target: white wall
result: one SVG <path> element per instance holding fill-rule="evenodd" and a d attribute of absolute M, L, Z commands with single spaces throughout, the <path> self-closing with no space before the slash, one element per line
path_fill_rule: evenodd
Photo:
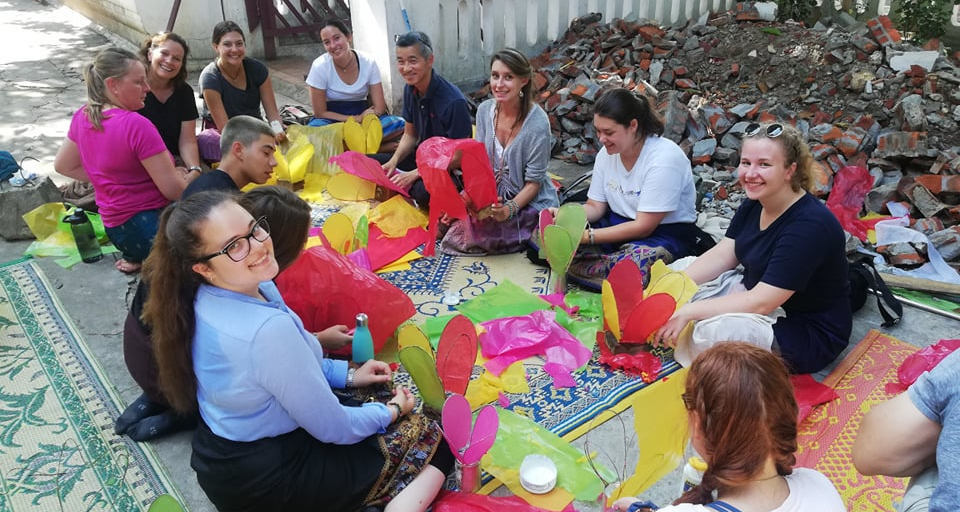
<path fill-rule="evenodd" d="M 537 54 L 566 31 L 572 19 L 593 12 L 605 12 L 603 22 L 618 18 L 632 19 L 645 18 L 669 24 L 695 17 L 710 11 L 725 10 L 733 7 L 736 0 L 421 0 L 350 0 L 355 47 L 374 55 L 380 66 L 388 104 L 398 107 L 402 98 L 403 82 L 395 69 L 393 43 L 395 35 L 407 32 L 400 6 L 405 7 L 413 30 L 423 31 L 431 38 L 435 52 L 435 69 L 450 81 L 463 85 L 474 85 L 487 77 L 489 57 L 499 49 L 508 46 L 514 47 L 529 55 Z"/>

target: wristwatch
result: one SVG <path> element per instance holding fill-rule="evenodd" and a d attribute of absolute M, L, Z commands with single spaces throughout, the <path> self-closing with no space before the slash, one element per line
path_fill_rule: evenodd
<path fill-rule="evenodd" d="M 346 388 L 354 388 L 354 380 L 356 369 L 354 368 L 349 368 L 347 374 L 345 385 Z"/>

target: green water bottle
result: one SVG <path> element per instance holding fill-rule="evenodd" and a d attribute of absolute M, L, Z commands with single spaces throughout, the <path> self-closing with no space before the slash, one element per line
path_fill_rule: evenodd
<path fill-rule="evenodd" d="M 360 313 L 356 315 L 356 328 L 353 335 L 352 342 L 352 361 L 358 364 L 362 364 L 367 361 L 374 358 L 374 347 L 371 333 L 368 326 L 368 316 L 364 313 Z"/>
<path fill-rule="evenodd" d="M 95 234 L 92 224 L 87 216 L 85 211 L 80 208 L 75 208 L 74 212 L 63 219 L 69 225 L 82 261 L 85 263 L 92 263 L 102 259 L 102 254 L 99 242 Z"/>

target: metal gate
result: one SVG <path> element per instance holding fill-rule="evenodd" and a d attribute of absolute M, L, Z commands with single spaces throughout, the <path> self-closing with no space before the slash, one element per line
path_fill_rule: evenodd
<path fill-rule="evenodd" d="M 348 5 L 342 0 L 244 0 L 249 22 L 249 30 L 253 31 L 262 23 L 262 32 L 266 59 L 276 59 L 278 40 L 282 36 L 306 34 L 320 42 L 319 31 L 322 21 L 331 17 L 337 17 L 348 21 L 350 13 Z"/>

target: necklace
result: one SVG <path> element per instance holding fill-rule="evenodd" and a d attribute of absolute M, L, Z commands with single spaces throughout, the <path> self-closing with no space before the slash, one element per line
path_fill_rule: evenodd
<path fill-rule="evenodd" d="M 337 69 L 342 73 L 346 73 L 348 69 L 350 69 L 352 66 L 355 60 L 355 58 L 350 58 L 346 66 L 340 67 L 342 66 L 337 65 L 335 61 L 333 61 L 334 64 Z M 351 57 L 355 56 L 354 55 L 352 49 L 350 52 Z"/>
<path fill-rule="evenodd" d="M 518 124 L 515 119 L 507 136 L 501 144 L 501 150 L 498 161 L 499 160 L 496 171 L 496 183 L 499 184 L 508 171 L 505 160 L 507 146 L 511 143 L 516 132 Z M 499 102 L 495 107 L 494 118 L 494 134 L 495 142 L 493 150 L 496 154 L 496 143 L 500 142 L 498 138 L 500 113 L 501 109 Z M 496 161 L 497 159 L 491 157 L 491 161 Z"/>
<path fill-rule="evenodd" d="M 239 68 L 235 73 L 231 73 L 225 66 L 223 66 L 221 62 L 218 62 L 218 66 L 222 73 L 226 75 L 229 79 L 234 81 L 238 80 L 242 73 L 243 73 L 244 69 L 242 65 Z"/>

